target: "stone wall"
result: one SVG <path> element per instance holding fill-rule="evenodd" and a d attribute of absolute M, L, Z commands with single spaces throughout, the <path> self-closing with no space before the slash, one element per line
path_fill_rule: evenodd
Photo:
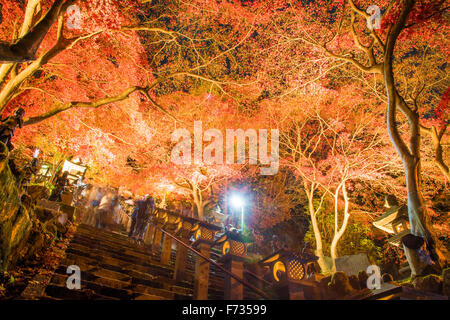
<path fill-rule="evenodd" d="M 62 214 L 58 211 L 53 210 L 40 206 L 36 206 L 36 199 L 49 193 L 44 190 L 33 191 L 31 195 L 25 194 L 21 196 L 17 184 L 17 182 L 10 169 L 8 163 L 8 154 L 4 144 L 0 142 L 0 272 L 8 271 L 19 262 L 24 261 L 32 257 L 43 249 L 49 247 L 56 238 L 65 234 L 67 230 L 67 221 L 62 224 L 58 220 Z"/>
<path fill-rule="evenodd" d="M 353 275 L 356 276 L 361 271 L 366 271 L 371 264 L 366 253 L 361 253 L 361 254 L 345 256 L 338 257 L 336 260 L 336 270 L 344 272 L 349 276 Z"/>
<path fill-rule="evenodd" d="M 7 158 L 5 151 L 4 144 L 0 143 L 0 153 L 0 181 L 0 271 L 5 271 L 11 263 L 15 262 L 16 258 L 14 253 L 22 250 L 27 242 L 33 224 L 30 217 L 29 210 L 20 203 L 19 192 L 16 181 L 9 168 Z"/>

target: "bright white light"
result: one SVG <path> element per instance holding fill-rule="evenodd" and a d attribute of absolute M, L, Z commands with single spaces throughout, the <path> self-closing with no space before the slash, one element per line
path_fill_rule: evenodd
<path fill-rule="evenodd" d="M 35 149 L 34 153 L 33 154 L 33 158 L 38 158 L 40 151 L 40 149 Z"/>
<path fill-rule="evenodd" d="M 245 203 L 243 198 L 241 196 L 237 195 L 233 195 L 231 198 L 231 202 L 233 206 L 237 208 L 241 208 L 243 207 Z"/>

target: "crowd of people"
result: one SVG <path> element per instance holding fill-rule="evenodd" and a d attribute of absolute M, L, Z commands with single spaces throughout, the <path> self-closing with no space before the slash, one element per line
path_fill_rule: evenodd
<path fill-rule="evenodd" d="M 143 242 L 148 225 L 149 219 L 155 208 L 154 198 L 149 195 L 134 198 L 131 196 L 127 197 L 120 195 L 117 189 L 105 188 L 89 185 L 84 192 L 86 212 L 83 223 L 111 231 L 126 231 L 130 238 L 138 242 Z"/>
<path fill-rule="evenodd" d="M 96 186 L 88 185 L 83 194 L 86 210 L 83 223 L 100 228 L 112 231 L 116 231 L 127 232 L 129 237 L 139 243 L 143 243 L 147 229 L 149 225 L 149 220 L 156 207 L 155 199 L 151 195 L 137 196 L 129 195 L 127 196 L 121 195 L 118 189 L 105 188 Z M 241 233 L 238 220 L 234 215 L 228 215 L 218 214 L 207 218 L 210 218 L 206 221 L 221 226 L 227 231 Z"/>

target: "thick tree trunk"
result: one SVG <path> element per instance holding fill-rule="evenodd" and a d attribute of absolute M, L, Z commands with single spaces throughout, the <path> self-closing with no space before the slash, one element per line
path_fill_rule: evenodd
<path fill-rule="evenodd" d="M 32 31 L 27 33 L 14 44 L 11 45 L 6 43 L 0 44 L 0 62 L 14 62 L 19 63 L 29 61 L 35 59 L 35 54 L 51 26 L 52 26 L 68 3 L 72 3 L 74 1 L 70 0 L 64 5 L 66 0 L 55 0 L 53 5 L 41 21 L 39 21 Z"/>
<path fill-rule="evenodd" d="M 316 244 L 316 249 L 315 254 L 318 258 L 318 263 L 321 269 L 322 273 L 327 273 L 330 271 L 329 268 L 326 263 L 325 258 L 323 251 L 323 247 L 322 240 L 320 232 L 318 225 L 314 207 L 312 205 L 310 201 L 309 208 L 311 220 L 311 223 L 313 230 L 314 235 Z"/>
<path fill-rule="evenodd" d="M 411 231 L 412 234 L 423 238 L 427 241 L 432 241 L 429 233 L 426 227 L 426 222 L 424 219 L 424 205 L 422 196 L 420 191 L 419 176 L 419 161 L 407 160 L 404 163 L 406 177 L 408 197 L 408 212 Z M 411 269 L 411 276 L 420 275 L 426 265 L 420 258 L 417 251 L 408 248 L 404 245 L 404 251 Z"/>
<path fill-rule="evenodd" d="M 426 209 L 421 191 L 420 182 L 420 161 L 405 161 L 405 167 L 407 187 L 408 197 L 408 210 L 411 234 L 422 237 L 426 241 L 427 247 L 431 254 L 437 258 L 441 267 L 445 265 L 446 263 L 448 252 L 434 233 L 430 222 L 426 213 Z M 427 264 L 421 260 L 417 251 L 404 247 L 406 256 L 412 272 L 412 276 L 420 275 Z"/>
<path fill-rule="evenodd" d="M 198 217 L 201 221 L 203 219 L 204 213 L 204 206 L 203 208 L 202 204 L 198 203 L 200 204 L 196 204 L 197 208 Z"/>
<path fill-rule="evenodd" d="M 406 103 L 396 90 L 392 64 L 395 45 L 397 38 L 404 27 L 407 19 L 414 5 L 415 0 L 404 0 L 402 11 L 395 25 L 390 31 L 387 38 L 383 69 L 384 78 L 388 99 L 387 126 L 391 140 L 403 162 L 405 171 L 407 188 L 409 220 L 412 234 L 423 238 L 427 246 L 431 253 L 430 258 L 436 258 L 437 253 L 441 259 L 445 257 L 436 249 L 437 239 L 431 235 L 429 223 L 427 219 L 423 198 L 421 191 L 420 170 L 420 134 L 419 115 L 417 111 L 408 107 Z M 405 252 L 412 272 L 412 276 L 420 275 L 424 268 L 425 264 L 419 255 L 418 251 L 405 247 Z M 410 132 L 409 148 L 405 143 L 398 130 L 398 125 L 396 121 L 396 112 L 399 108 L 405 115 L 408 121 Z"/>
<path fill-rule="evenodd" d="M 204 212 L 203 208 L 204 209 L 202 198 L 200 192 L 200 190 L 196 187 L 194 186 L 192 191 L 194 207 L 197 209 L 197 215 L 198 219 L 202 220 L 203 218 Z"/>

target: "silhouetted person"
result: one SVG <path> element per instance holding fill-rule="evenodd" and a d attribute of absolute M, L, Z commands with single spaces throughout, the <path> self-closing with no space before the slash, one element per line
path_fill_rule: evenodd
<path fill-rule="evenodd" d="M 38 173 L 39 169 L 39 161 L 37 158 L 33 158 L 29 164 L 24 168 L 24 172 L 23 177 L 21 184 L 27 189 L 30 182 L 31 182 L 33 175 L 35 175 Z"/>
<path fill-rule="evenodd" d="M 22 128 L 23 124 L 23 117 L 25 113 L 24 109 L 18 108 L 15 112 L 13 116 L 10 116 L 0 121 L 0 141 L 4 143 L 7 147 L 9 151 L 12 151 L 14 148 L 11 142 L 17 127 Z M 9 166 L 13 174 L 18 182 L 20 182 L 20 172 L 17 168 L 13 160 L 9 158 Z"/>
<path fill-rule="evenodd" d="M 25 112 L 23 108 L 18 108 L 15 112 L 13 116 L 10 116 L 2 120 L 0 124 L 0 141 L 4 143 L 8 148 L 11 152 L 14 148 L 11 142 L 17 127 L 22 128 L 23 124 L 23 119 Z"/>
<path fill-rule="evenodd" d="M 130 230 L 130 236 L 134 238 L 139 241 L 143 240 L 143 237 L 151 214 L 154 208 L 154 201 L 153 197 L 147 195 L 143 200 L 138 200 L 136 208 L 133 214 L 135 215 L 134 224 L 132 220 L 132 227 Z"/>
<path fill-rule="evenodd" d="M 134 209 L 131 215 L 131 224 L 129 232 L 129 237 L 133 238 L 135 232 L 137 219 L 137 213 L 139 209 L 138 206 L 137 201 Z"/>
<path fill-rule="evenodd" d="M 65 190 L 66 186 L 70 185 L 68 178 L 68 174 L 69 174 L 66 170 L 62 175 L 57 177 L 55 182 L 55 186 L 49 199 L 51 201 L 61 202 L 62 200 L 62 194 Z"/>
<path fill-rule="evenodd" d="M 113 194 L 114 193 L 110 192 L 103 197 L 99 206 L 97 210 L 96 216 L 97 220 L 96 226 L 100 228 L 111 230 L 114 223 L 113 215 L 114 217 L 114 212 L 119 205 L 118 196 Z"/>

